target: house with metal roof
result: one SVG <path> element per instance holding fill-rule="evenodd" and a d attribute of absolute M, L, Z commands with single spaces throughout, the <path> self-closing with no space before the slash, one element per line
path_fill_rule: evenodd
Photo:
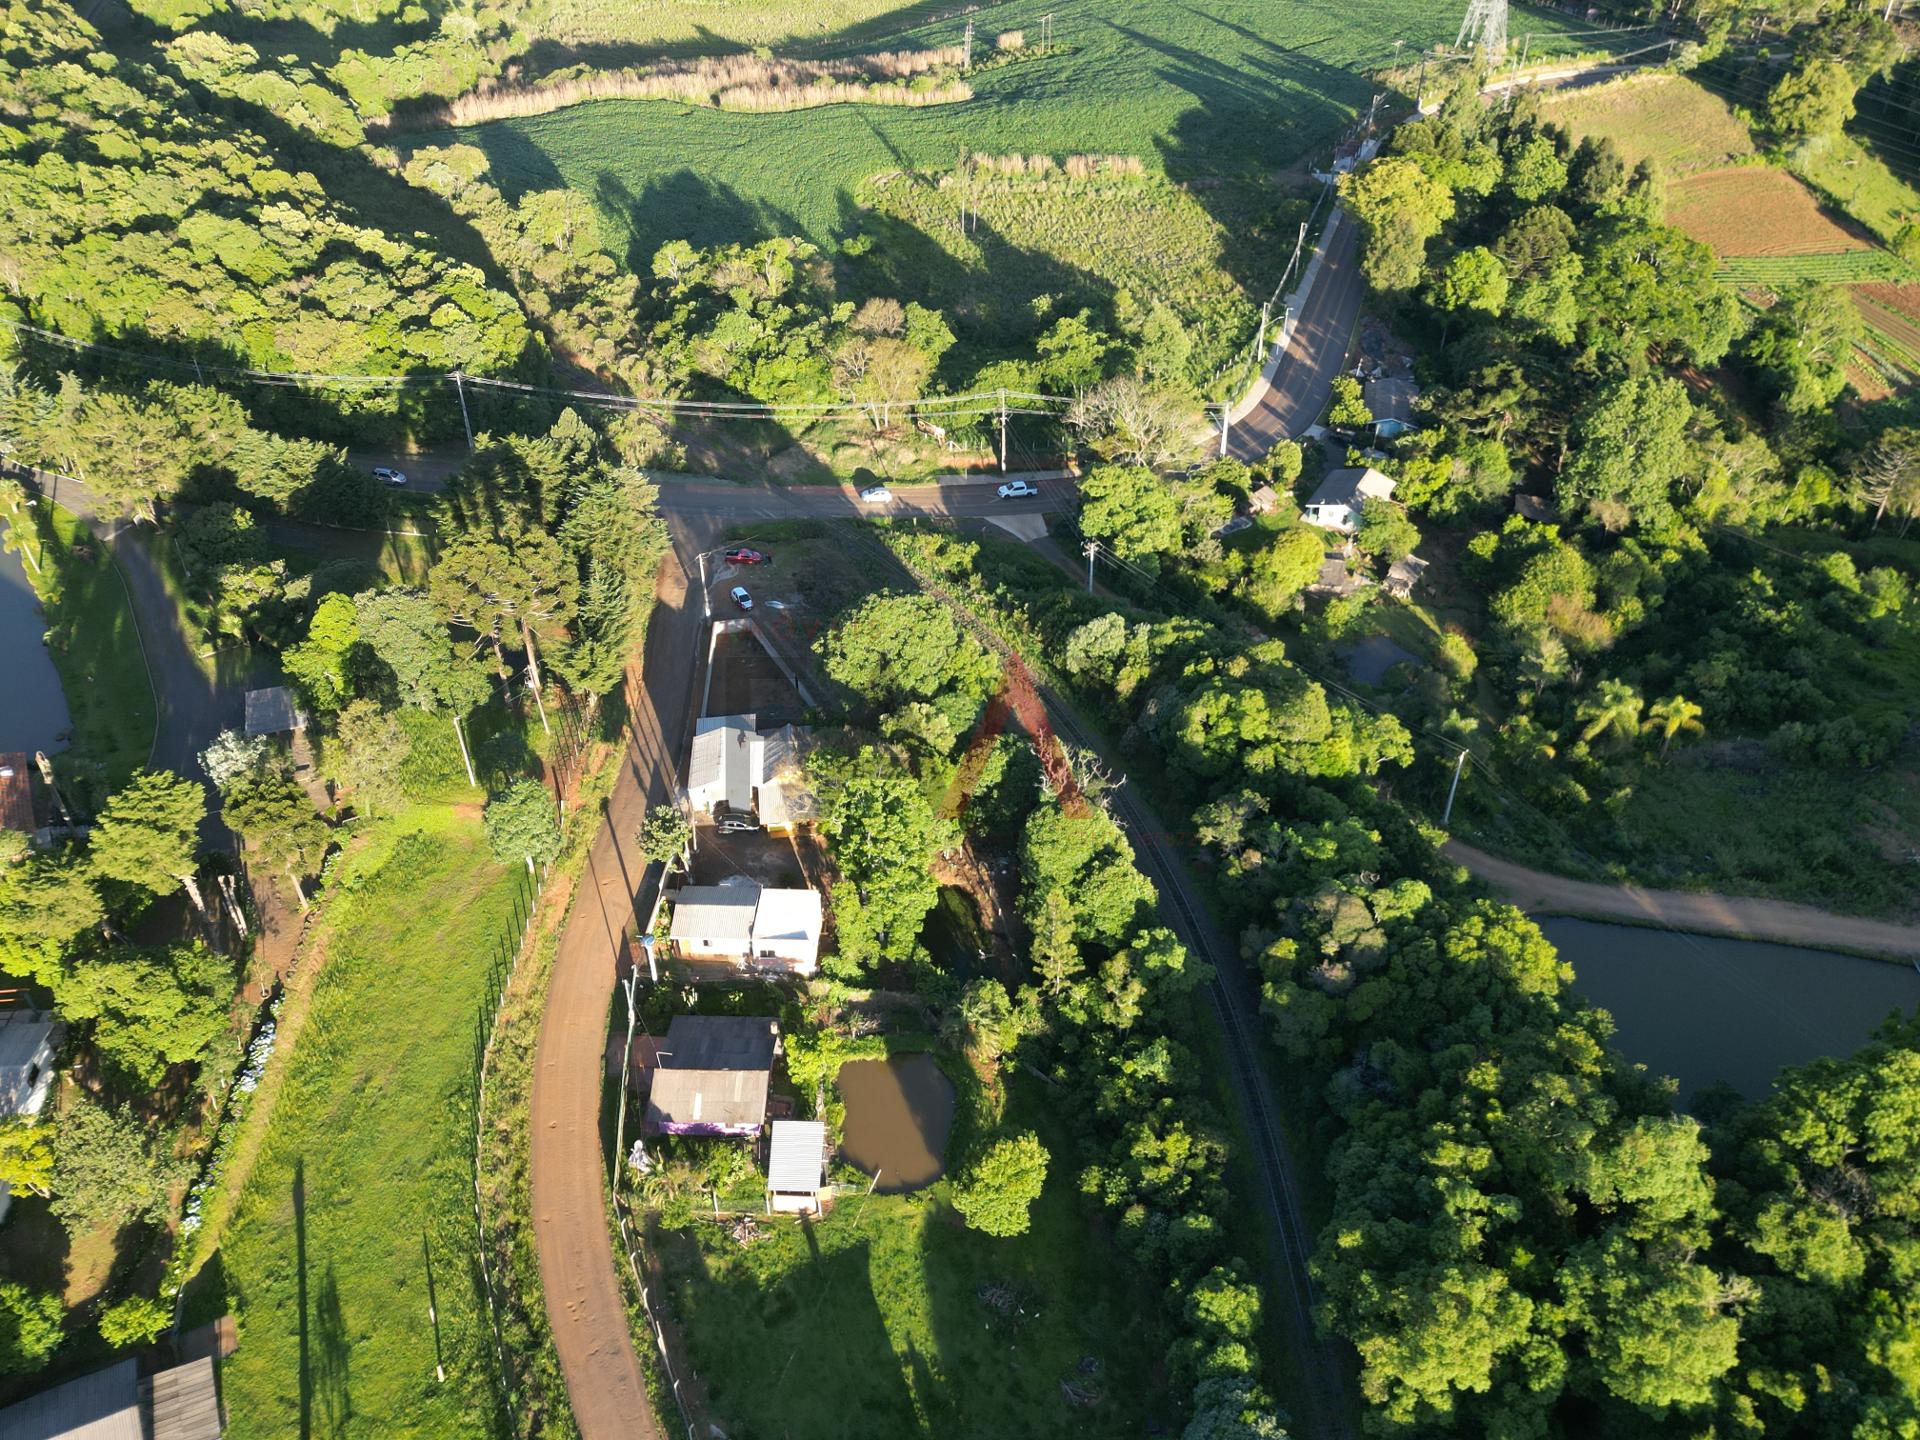
<path fill-rule="evenodd" d="M 723 811 L 752 814 L 762 766 L 762 743 L 755 727 L 755 715 L 705 716 L 697 719 L 689 763 L 687 790 L 688 803 L 697 816 L 712 816 Z"/>
<path fill-rule="evenodd" d="M 47 1101 L 55 1077 L 54 1056 L 60 1042 L 61 1025 L 51 1012 L 28 1009 L 0 1011 L 0 1119 L 38 1116 Z M 11 1205 L 10 1185 L 0 1180 L 0 1219 L 4 1219 Z"/>
<path fill-rule="evenodd" d="M 735 876 L 729 882 L 715 886 L 684 886 L 673 895 L 668 937 L 674 957 L 695 962 L 724 962 L 810 975 L 816 968 L 825 917 L 820 893 L 806 888 L 763 887 Z"/>
<path fill-rule="evenodd" d="M 822 1121 L 776 1120 L 771 1123 L 767 1185 L 767 1212 L 818 1213 L 824 1182 L 826 1134 Z"/>
<path fill-rule="evenodd" d="M 1302 518 L 1307 524 L 1351 534 L 1359 528 L 1364 502 L 1369 499 L 1386 500 L 1391 498 L 1396 483 L 1390 477 L 1370 467 L 1343 467 L 1330 471 L 1311 495 L 1302 510 Z"/>
<path fill-rule="evenodd" d="M 660 1067 L 654 1075 L 644 1125 L 648 1134 L 742 1137 L 756 1135 L 764 1122 L 773 1061 L 779 1051 L 778 1022 L 770 1017 L 682 1016 L 674 1018 L 659 1052 Z"/>
<path fill-rule="evenodd" d="M 1413 590 L 1431 563 L 1414 555 L 1408 555 L 1395 562 L 1390 568 L 1382 584 L 1382 588 L 1386 593 L 1402 600 L 1409 599 Z"/>
<path fill-rule="evenodd" d="M 216 1372 L 212 1357 L 202 1357 L 141 1379 L 138 1360 L 132 1358 L 34 1395 L 0 1411 L 0 1436 L 8 1440 L 218 1440 L 224 1431 Z"/>
<path fill-rule="evenodd" d="M 754 919 L 761 888 L 751 883 L 708 886 L 684 886 L 673 895 L 669 937 L 674 955 L 682 959 L 740 961 L 752 955 Z"/>

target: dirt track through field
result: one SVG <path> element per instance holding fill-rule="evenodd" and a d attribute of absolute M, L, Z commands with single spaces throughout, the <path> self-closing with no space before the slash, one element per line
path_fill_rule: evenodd
<path fill-rule="evenodd" d="M 704 629 L 700 592 L 681 562 L 710 542 L 690 535 L 687 521 L 674 521 L 676 548 L 662 564 L 641 675 L 628 675 L 629 748 L 558 948 L 538 1045 L 531 1108 L 531 1178 L 537 1249 L 550 1325 L 582 1440 L 628 1440 L 659 1435 L 632 1337 L 607 1215 L 607 1162 L 600 1127 L 604 1046 L 611 996 L 648 869 L 633 840 L 649 802 L 664 799 L 675 782 Z"/>
<path fill-rule="evenodd" d="M 1920 960 L 1920 927 L 1836 914 L 1792 902 L 1639 888 L 1580 881 L 1533 870 L 1451 839 L 1442 851 L 1525 911 L 1661 925 L 1684 931 Z"/>

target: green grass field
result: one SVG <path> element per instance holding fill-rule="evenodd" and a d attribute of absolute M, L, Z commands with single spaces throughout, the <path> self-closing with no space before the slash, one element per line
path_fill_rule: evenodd
<path fill-rule="evenodd" d="M 224 1234 L 213 1272 L 238 1318 L 239 1351 L 222 1369 L 233 1440 L 281 1440 L 294 1436 L 437 1437 L 486 1435 L 492 1413 L 490 1339 L 473 1276 L 471 1093 L 477 1008 L 512 915 L 521 877 L 490 858 L 472 811 L 420 810 L 352 858 L 330 902 L 324 964 L 311 1016 L 291 1057 L 265 1144 Z M 427 1318 L 430 1300 L 438 1306 L 438 1334 Z M 437 1358 L 447 1366 L 444 1385 L 434 1378 Z"/>
<path fill-rule="evenodd" d="M 972 76 L 974 101 L 919 110 L 845 106 L 775 116 L 727 113 L 664 102 L 603 102 L 533 119 L 480 126 L 457 135 L 488 152 L 496 178 L 510 194 L 565 185 L 593 197 L 606 220 L 609 243 L 642 271 L 658 245 L 676 236 L 707 244 L 767 232 L 793 232 L 827 243 L 855 227 L 854 196 L 862 180 L 895 169 L 948 169 L 961 153 L 1128 153 L 1180 180 L 1267 174 L 1325 153 L 1372 92 L 1363 71 L 1391 61 L 1398 40 L 1408 53 L 1455 34 L 1456 10 L 1421 0 L 1388 0 L 1356 9 L 1326 0 L 1193 6 L 1174 0 L 1099 0 L 1066 9 L 1037 0 L 1015 0 L 988 12 L 985 30 L 1020 29 L 1037 38 L 1041 15 L 1054 10 L 1056 54 Z M 888 46 L 920 47 L 957 41 L 962 22 L 953 18 L 888 36 Z M 447 131 L 413 137 L 411 144 L 444 144 Z M 1283 252 L 1272 259 L 1270 285 L 1285 262 Z M 1544 29 L 1557 23 L 1528 14 L 1528 24 Z"/>
<path fill-rule="evenodd" d="M 25 565 L 48 619 L 50 653 L 67 699 L 73 732 L 72 756 L 100 781 L 103 792 L 118 787 L 133 771 L 146 763 L 154 742 L 156 719 L 153 695 L 128 593 L 111 555 L 72 513 L 55 505 L 35 508 L 35 530 L 23 542 L 39 563 Z"/>
<path fill-rule="evenodd" d="M 1140 1433 L 1147 1416 L 1167 1418 L 1160 1306 L 1117 1255 L 1073 1187 L 1071 1143 L 1034 1081 L 1016 1076 L 1008 1121 L 1037 1129 L 1053 1154 L 1048 1180 L 1026 1236 L 997 1240 L 967 1229 L 942 1198 L 944 1184 L 918 1194 L 845 1198 L 820 1222 L 771 1224 L 765 1237 L 743 1248 L 708 1223 L 668 1235 L 661 1252 L 673 1306 L 715 1415 L 733 1436 L 821 1440 L 846 1436 L 1039 1437 Z M 1069 1379 L 1102 1392 L 1097 1404 L 1081 1407 L 1064 1401 L 1060 1383 Z M 981 1296 L 996 1285 L 1014 1293 L 1014 1314 L 1002 1314 Z"/>
<path fill-rule="evenodd" d="M 1758 152 L 1747 127 L 1725 99 L 1692 80 L 1663 76 L 1628 80 L 1547 98 L 1543 103 L 1546 116 L 1566 126 L 1577 139 L 1596 134 L 1613 139 L 1629 166 L 1651 157 L 1671 177 L 1725 167 Z"/>

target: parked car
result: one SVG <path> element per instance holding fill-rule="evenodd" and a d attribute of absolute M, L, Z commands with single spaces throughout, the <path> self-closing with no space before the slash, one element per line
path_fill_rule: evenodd
<path fill-rule="evenodd" d="M 1029 498 L 1039 495 L 1038 487 L 1025 480 L 1015 480 L 999 485 L 997 493 L 1000 499 Z"/>
<path fill-rule="evenodd" d="M 733 586 L 730 592 L 730 597 L 737 608 L 743 611 L 751 611 L 754 607 L 754 601 L 747 589 L 741 586 Z"/>
<path fill-rule="evenodd" d="M 736 834 L 757 832 L 762 828 L 751 814 L 729 812 L 721 815 L 716 822 L 716 829 L 723 834 Z"/>
<path fill-rule="evenodd" d="M 725 558 L 727 562 L 735 564 L 755 565 L 769 562 L 772 557 L 765 553 L 748 547 L 737 547 L 726 551 Z"/>
<path fill-rule="evenodd" d="M 372 468 L 372 476 L 378 481 L 396 488 L 404 488 L 407 484 L 407 475 L 403 472 L 389 467 L 377 466 Z"/>
<path fill-rule="evenodd" d="M 859 499 L 863 502 L 871 504 L 884 504 L 891 503 L 894 498 L 890 489 L 884 485 L 874 485 L 859 490 Z"/>

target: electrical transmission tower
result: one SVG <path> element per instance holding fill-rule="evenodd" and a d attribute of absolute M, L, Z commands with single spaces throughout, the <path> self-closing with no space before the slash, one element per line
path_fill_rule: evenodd
<path fill-rule="evenodd" d="M 1508 0 L 1470 0 L 1455 45 L 1455 50 L 1470 51 L 1483 47 L 1489 57 L 1498 57 L 1504 53 L 1507 44 Z"/>

